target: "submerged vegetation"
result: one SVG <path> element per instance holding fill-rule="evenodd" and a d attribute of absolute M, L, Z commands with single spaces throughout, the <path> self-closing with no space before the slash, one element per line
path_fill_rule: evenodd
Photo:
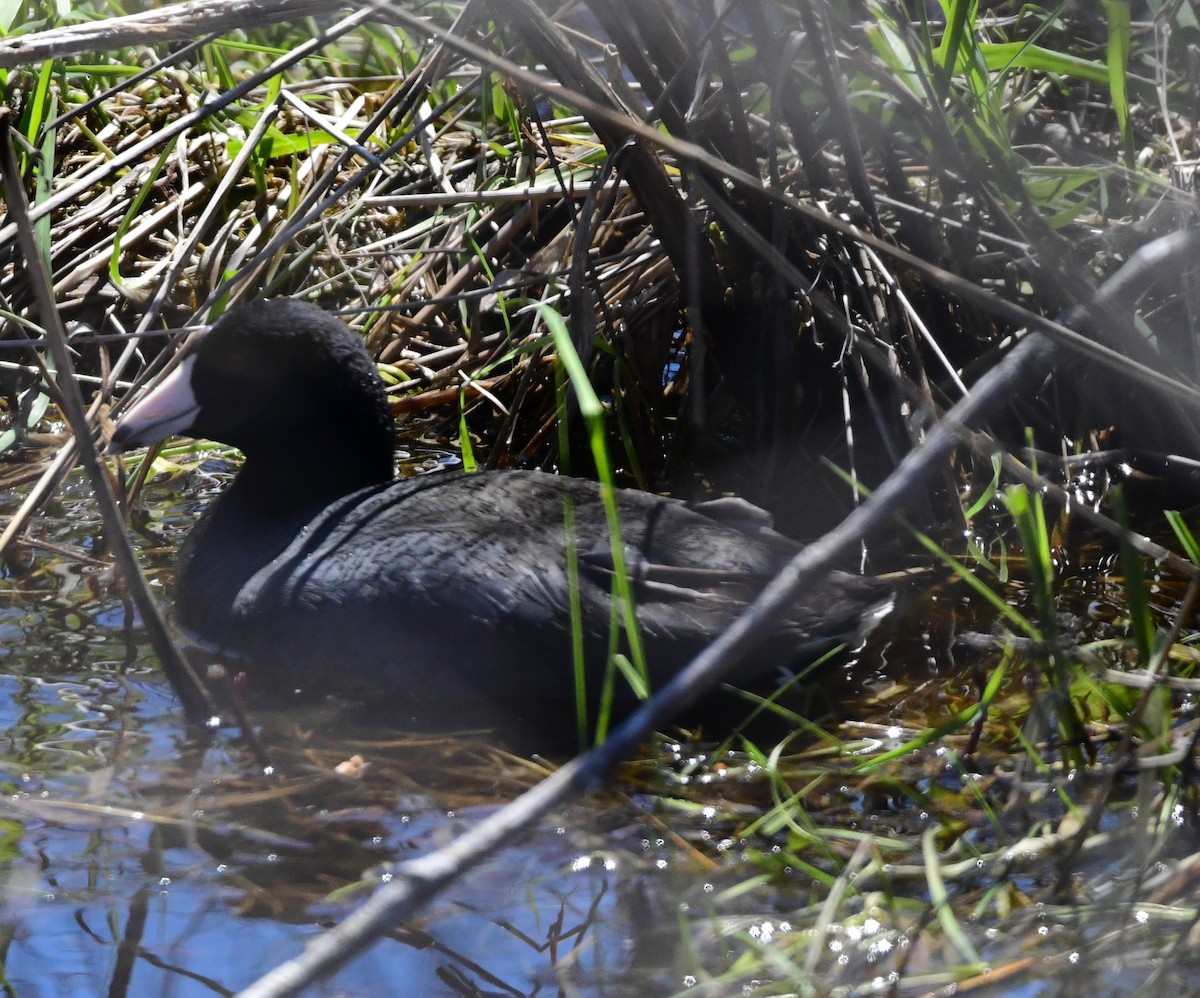
<path fill-rule="evenodd" d="M 600 899 L 565 936 L 567 902 L 546 937 L 547 993 L 922 994 L 938 991 L 1122 994 L 1195 988 L 1197 902 L 1196 692 L 1198 304 L 1189 247 L 1151 261 L 1137 303 L 1116 296 L 1089 313 L 1098 289 L 1146 244 L 1195 224 L 1197 17 L 1191 3 L 808 0 L 381 3 L 332 14 L 328 5 L 280 0 L 277 23 L 242 23 L 220 4 L 123 28 L 113 4 L 7 6 L 0 79 L 37 239 L 95 424 L 163 367 L 188 327 L 252 297 L 290 295 L 316 301 L 360 329 L 386 380 L 413 460 L 477 467 L 541 467 L 694 497 L 734 491 L 771 510 L 783 531 L 814 538 L 856 508 L 1032 328 L 1057 343 L 1055 370 L 1030 378 L 965 434 L 933 490 L 921 489 L 861 546 L 863 565 L 898 580 L 902 609 L 848 664 L 815 669 L 774 704 L 746 704 L 773 723 L 725 732 L 673 732 L 625 765 L 598 818 L 563 812 L 593 834 L 591 858 L 637 827 L 646 884 L 668 849 L 676 872 L 670 910 L 628 916 L 665 954 L 648 970 L 645 952 L 578 978 Z M 248 915 L 292 920 L 379 881 L 408 816 L 414 758 L 449 809 L 491 807 L 538 783 L 547 769 L 482 742 L 337 740 L 374 767 L 333 773 L 333 754 L 299 721 L 266 747 L 286 777 L 271 785 L 227 744 L 218 765 L 223 792 L 175 770 L 151 790 L 123 778 L 102 809 L 80 802 L 76 822 L 152 822 L 158 838 L 208 856 L 240 856 L 238 896 Z M 61 597 L 64 561 L 119 606 L 105 552 L 62 547 L 53 496 L 77 489 L 32 292 L 37 268 L 20 252 L 11 197 L 0 237 L 3 354 L 6 601 L 14 616 Z M 177 530 L 162 497 L 217 471 L 227 455 L 186 446 L 125 467 L 145 556 Z M 24 828 L 51 813 L 31 792 L 47 753 L 10 735 L 5 883 L 16 883 Z M 465 964 L 440 977 L 449 994 L 529 993 Z M 327 853 L 288 882 L 263 856 Z M 16 946 L 21 913 L 4 915 L 4 953 Z"/>

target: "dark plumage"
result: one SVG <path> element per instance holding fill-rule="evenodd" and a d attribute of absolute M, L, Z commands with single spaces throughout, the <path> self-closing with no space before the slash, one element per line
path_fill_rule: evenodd
<path fill-rule="evenodd" d="M 180 625 L 200 638 L 246 659 L 252 686 L 320 691 L 364 687 L 402 692 L 406 701 L 428 701 L 451 716 L 459 702 L 572 696 L 565 504 L 571 505 L 585 641 L 593 679 L 602 673 L 608 645 L 613 557 L 599 487 L 592 482 L 536 472 L 443 474 L 393 481 L 393 424 L 381 383 L 358 335 L 311 304 L 279 299 L 239 307 L 221 318 L 168 380 L 133 406 L 117 427 L 112 448 L 127 449 L 180 433 L 227 442 L 245 451 L 245 466 L 200 520 L 179 555 L 175 604 Z M 691 503 L 622 489 L 617 494 L 626 559 L 634 581 L 638 616 L 653 680 L 660 683 L 721 632 L 800 546 L 770 529 L 768 514 L 740 500 Z M 865 631 L 890 599 L 890 588 L 875 580 L 835 572 L 815 596 L 799 601 L 756 659 L 763 667 L 798 664 Z"/>

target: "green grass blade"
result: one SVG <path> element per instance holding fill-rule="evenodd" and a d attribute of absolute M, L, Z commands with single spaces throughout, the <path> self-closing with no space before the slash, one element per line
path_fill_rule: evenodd
<path fill-rule="evenodd" d="M 578 551 L 574 526 L 574 508 L 568 496 L 564 502 L 564 526 L 566 538 L 566 567 L 569 591 L 569 605 L 572 663 L 575 698 L 577 737 L 580 750 L 584 750 L 588 743 L 588 712 L 580 585 Z"/>
<path fill-rule="evenodd" d="M 991 461 L 993 471 L 992 478 L 979 497 L 965 512 L 965 516 L 968 521 L 972 520 L 992 502 L 999 490 L 1002 462 L 1000 454 L 992 454 Z"/>
<path fill-rule="evenodd" d="M 936 846 L 937 827 L 929 827 L 922 838 L 922 848 L 927 881 L 931 902 L 935 908 L 938 920 L 947 937 L 967 963 L 978 964 L 982 962 L 977 952 L 966 935 L 955 916 L 942 874 Z"/>
<path fill-rule="evenodd" d="M 1131 49 L 1131 16 L 1129 0 L 1103 0 L 1108 32 L 1106 51 L 1107 80 L 1113 108 L 1122 140 L 1126 165 L 1134 166 L 1134 151 L 1126 84 L 1128 63 Z"/>
<path fill-rule="evenodd" d="M 582 751 L 589 744 L 586 663 L 584 652 L 581 593 L 579 578 L 578 551 L 574 526 L 574 508 L 568 496 L 564 502 L 564 527 L 566 542 L 566 566 L 568 585 L 573 683 L 578 745 Z M 566 419 L 560 419 L 557 426 L 558 438 L 559 465 L 565 472 L 570 470 L 570 436 Z M 567 383 L 563 365 L 557 365 L 555 369 L 555 383 L 558 412 L 566 411 Z M 607 727 L 607 721 L 602 712 L 596 723 Z"/>
<path fill-rule="evenodd" d="M 114 286 L 121 288 L 127 287 L 120 273 L 123 238 L 133 223 L 139 216 L 141 208 L 152 190 L 177 142 L 171 140 L 162 150 L 144 182 L 133 199 L 114 236 L 109 262 L 109 274 Z"/>
<path fill-rule="evenodd" d="M 943 100 L 958 64 L 969 21 L 973 25 L 977 5 L 976 0 L 952 0 L 945 5 L 947 26 L 944 39 L 937 52 L 940 63 L 937 74 L 936 91 Z"/>
<path fill-rule="evenodd" d="M 1155 639 L 1155 628 L 1145 584 L 1143 565 L 1135 549 L 1123 541 L 1120 546 L 1120 555 L 1130 626 L 1141 663 L 1148 664 L 1151 660 Z M 1129 516 L 1122 488 L 1114 485 L 1111 496 L 1115 517 L 1125 529 L 1129 530 Z"/>
<path fill-rule="evenodd" d="M 1005 501 L 1009 512 L 1017 528 L 1026 557 L 1028 571 L 1043 632 L 1052 639 L 1057 632 L 1057 625 L 1054 592 L 1054 569 L 1050 538 L 1041 496 L 1030 492 L 1024 485 L 1015 485 L 1005 491 Z"/>
<path fill-rule="evenodd" d="M 1054 51 L 1037 45 L 1029 45 L 1023 42 L 982 43 L 979 47 L 980 54 L 989 70 L 1023 69 L 1060 75 L 1100 84 L 1110 84 L 1109 69 L 1103 64 L 1066 53 Z"/>
<path fill-rule="evenodd" d="M 1189 559 L 1195 564 L 1200 566 L 1200 545 L 1177 510 L 1168 510 L 1163 513 Z"/>
<path fill-rule="evenodd" d="M 459 447 L 463 463 L 464 470 L 469 473 L 474 473 L 478 467 L 471 441 L 469 429 L 466 418 L 467 407 L 466 400 L 466 385 L 458 392 L 459 402 L 459 418 L 458 422 L 459 440 Z"/>
<path fill-rule="evenodd" d="M 613 474 L 606 447 L 603 408 L 592 386 L 561 315 L 548 305 L 538 305 L 538 313 L 551 333 L 560 362 L 565 370 L 589 433 L 589 442 L 601 487 L 601 494 L 609 530 L 614 572 L 614 586 L 633 666 L 648 684 L 648 673 L 640 634 L 638 629 L 633 591 L 626 563 L 618 512 L 616 506 Z"/>
<path fill-rule="evenodd" d="M 38 75 L 34 92 L 25 111 L 22 131 L 31 146 L 37 146 L 42 123 L 54 117 L 50 94 L 50 84 L 54 74 L 55 63 L 52 59 L 44 62 Z"/>
<path fill-rule="evenodd" d="M 57 146 L 57 129 L 48 129 L 42 141 L 40 162 L 35 182 L 35 204 L 39 205 L 49 199 L 52 193 Z M 48 273 L 52 273 L 52 219 L 49 213 L 36 220 L 34 226 L 35 234 L 45 267 Z"/>

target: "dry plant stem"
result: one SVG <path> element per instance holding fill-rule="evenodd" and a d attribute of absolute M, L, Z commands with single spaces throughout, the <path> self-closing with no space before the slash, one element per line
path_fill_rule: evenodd
<path fill-rule="evenodd" d="M 572 798 L 600 786 L 611 770 L 657 728 L 681 712 L 718 683 L 731 676 L 745 655 L 757 644 L 769 624 L 798 594 L 819 583 L 838 561 L 855 551 L 864 536 L 889 524 L 902 507 L 923 491 L 966 432 L 967 425 L 1003 407 L 1021 387 L 1038 383 L 1054 357 L 1053 345 L 1045 336 L 1030 333 L 933 428 L 922 445 L 908 454 L 889 478 L 836 528 L 798 554 L 764 590 L 752 606 L 720 637 L 612 733 L 608 742 L 574 759 L 531 790 L 442 849 L 393 868 L 394 878 L 334 929 L 315 939 L 301 956 L 273 970 L 241 993 L 244 998 L 292 995 L 342 965 L 424 904 L 457 878 L 520 835 L 550 811 Z"/>
<path fill-rule="evenodd" d="M 825 5 L 820 13 L 813 4 L 800 4 L 800 11 L 808 43 L 812 50 L 832 113 L 832 127 L 837 131 L 850 185 L 854 195 L 867 214 L 876 235 L 883 233 L 873 195 L 873 189 L 863 155 L 845 85 L 845 78 L 837 62 L 836 42 L 829 20 L 831 8 Z"/>
<path fill-rule="evenodd" d="M 11 140 L 9 116 L 3 113 L 0 117 L 0 171 L 9 212 L 14 218 L 29 280 L 56 365 L 64 412 L 73 431 L 75 450 L 88 475 L 98 502 L 109 542 L 143 620 L 152 644 L 189 715 L 195 719 L 215 715 L 215 707 L 205 688 L 173 642 L 155 601 L 150 593 L 126 534 L 124 524 L 109 478 L 102 465 L 78 386 L 74 380 L 74 367 L 65 332 L 42 261 Z"/>
<path fill-rule="evenodd" d="M 247 283 L 284 248 L 289 248 L 300 231 L 317 221 L 328 208 L 375 177 L 379 171 L 362 168 L 348 178 L 339 180 L 342 169 L 353 153 L 347 151 L 319 178 L 310 185 L 310 190 L 294 208 L 286 225 L 235 274 L 222 282 L 208 297 L 209 304 L 233 293 L 239 285 Z M 406 107 L 410 110 L 421 102 L 421 94 L 429 88 L 426 81 L 438 78 L 437 70 L 449 57 L 449 47 L 439 43 L 388 101 L 384 103 L 361 130 L 358 137 L 360 143 L 381 128 L 386 128 L 392 117 Z M 404 147 L 418 131 L 461 99 L 456 95 L 430 110 L 428 117 L 415 122 L 408 133 L 379 152 L 377 158 L 384 161 Z M 471 0 L 463 8 L 458 18 L 447 34 L 452 37 L 455 30 L 468 30 L 478 3 Z M 365 20 L 366 11 L 360 11 L 339 23 L 339 33 Z M 372 8 L 394 15 L 399 11 L 378 0 Z M 334 37 L 332 29 L 324 34 L 326 42 Z M 418 17 L 415 21 L 421 31 L 425 23 Z M 422 112 L 418 109 L 414 112 L 419 118 Z M 273 70 L 280 70 L 277 62 Z"/>
<path fill-rule="evenodd" d="M 630 192 L 626 181 L 613 180 L 601 184 L 581 183 L 566 187 L 554 186 L 531 186 L 447 193 L 434 191 L 425 193 L 385 195 L 370 195 L 361 199 L 363 205 L 376 208 L 383 207 L 411 208 L 458 207 L 468 204 L 526 203 L 557 202 L 567 199 L 582 200 L 599 194 Z"/>
<path fill-rule="evenodd" d="M 195 38 L 197 34 L 217 33 L 243 27 L 253 27 L 316 15 L 352 5 L 342 0 L 189 0 L 158 9 L 103 19 L 0 40 L 0 68 L 9 68 L 132 45 L 151 45 Z"/>
<path fill-rule="evenodd" d="M 237 272 L 219 284 L 209 295 L 205 304 L 205 308 L 227 296 L 232 296 L 242 285 L 247 284 L 284 249 L 293 245 L 298 233 L 319 220 L 326 210 L 360 187 L 378 172 L 370 169 L 363 169 L 333 187 L 341 167 L 350 154 L 346 153 L 318 179 L 310 185 L 310 189 L 291 212 L 288 223 L 262 248 L 239 268 Z M 379 152 L 379 158 L 388 158 L 409 141 L 411 133 Z M 384 121 L 382 114 L 377 114 L 359 135 L 360 142 Z M 366 19 L 362 11 L 338 24 L 343 31 Z M 4 230 L 0 228 L 0 243 L 3 239 Z M 330 40 L 327 32 L 324 42 Z"/>
<path fill-rule="evenodd" d="M 506 221 L 481 249 L 479 254 L 472 255 L 468 262 L 446 280 L 439 290 L 438 297 L 414 316 L 412 322 L 418 328 L 428 328 L 445 309 L 444 296 L 453 295 L 467 288 L 472 278 L 481 271 L 483 260 L 494 258 L 522 232 L 527 228 L 531 215 L 530 208 L 525 208 Z M 394 349 L 384 350 L 381 360 L 386 363 L 394 361 L 399 353 L 400 345 L 396 344 Z M 487 213 L 476 228 L 481 229 L 484 224 L 492 221 L 493 213 Z"/>
<path fill-rule="evenodd" d="M 272 105 L 259 117 L 241 149 L 209 197 L 208 203 L 192 226 L 190 234 L 178 250 L 167 274 L 162 278 L 146 312 L 138 324 L 137 331 L 145 331 L 161 309 L 177 279 L 191 260 L 214 219 L 218 217 L 224 206 L 226 197 L 240 179 L 262 137 L 278 116 L 279 110 L 277 103 Z"/>
<path fill-rule="evenodd" d="M 26 464 L 0 473 L 0 490 L 14 489 L 37 482 L 43 475 L 47 466 L 47 462 L 42 462 Z M 0 552 L 1 558 L 4 552 Z"/>
<path fill-rule="evenodd" d="M 74 465 L 77 454 L 76 446 L 74 440 L 68 440 L 45 469 L 37 483 L 29 492 L 0 535 L 0 557 L 4 556 L 10 546 L 23 529 L 30 516 L 53 495 L 61 480 Z"/>
<path fill-rule="evenodd" d="M 124 234 L 121 241 L 122 250 L 127 251 L 160 232 L 164 223 L 177 216 L 181 208 L 190 208 L 196 202 L 212 202 L 214 197 L 205 184 L 197 184 L 184 196 L 140 217 Z M 63 296 L 79 286 L 89 277 L 108 268 L 115 237 L 110 235 L 90 248 L 85 258 L 70 265 L 70 270 L 56 282 L 53 289 L 56 296 Z M 155 283 L 170 288 L 170 281 L 157 274 L 139 275 L 137 284 Z M 136 283 L 129 280 L 128 285 Z"/>
<path fill-rule="evenodd" d="M 558 80 L 569 81 L 573 89 L 587 95 L 593 105 L 603 106 L 609 113 L 591 118 L 590 124 L 612 156 L 619 152 L 620 170 L 649 216 L 655 230 L 680 274 L 695 273 L 696 279 L 692 292 L 707 316 L 720 306 L 724 286 L 707 240 L 702 237 L 690 207 L 683 201 L 652 146 L 637 142 L 629 144 L 627 126 L 635 120 L 625 112 L 599 73 L 587 62 L 532 0 L 491 0 L 497 18 L 507 17 L 521 35 L 524 43 Z M 582 112 L 590 116 L 590 110 L 585 107 Z"/>

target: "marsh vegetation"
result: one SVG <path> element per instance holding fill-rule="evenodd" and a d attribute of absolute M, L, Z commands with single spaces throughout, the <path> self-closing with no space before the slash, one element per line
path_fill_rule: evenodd
<path fill-rule="evenodd" d="M 1195 990 L 1197 905 L 1196 524 L 1200 334 L 1190 244 L 1154 242 L 1195 224 L 1197 18 L 1190 2 L 909 4 L 894 0 L 376 4 L 346 10 L 282 0 L 243 23 L 234 5 L 205 4 L 154 29 L 109 5 L 8 7 L 0 63 L 9 128 L 39 249 L 34 260 L 18 247 L 13 191 L 0 229 L 3 554 L 0 982 L 10 994 L 226 994 L 247 986 L 395 875 L 388 864 L 429 852 L 542 781 L 563 762 L 490 732 L 402 732 L 338 705 L 250 717 L 273 772 L 229 730 L 190 729 L 117 573 L 58 404 L 34 292 L 41 263 L 69 332 L 77 383 L 101 437 L 112 409 L 165 365 L 188 328 L 248 298 L 290 295 L 317 302 L 360 330 L 390 388 L 402 474 L 530 466 L 698 499 L 734 491 L 771 511 L 783 532 L 815 540 L 861 503 L 1034 330 L 1056 345 L 1052 367 L 1015 384 L 840 567 L 890 576 L 903 594 L 898 612 L 864 647 L 814 670 L 771 706 L 772 725 L 741 727 L 756 701 L 721 730 L 664 728 L 588 798 L 563 806 L 338 973 L 328 988 L 359 995 L 402 977 L 413 994 L 1125 994 Z M 151 591 L 167 606 L 174 547 L 238 459 L 219 447 L 183 444 L 113 466 Z M 1095 294 L 1149 244 L 1173 249 L 1140 269 L 1136 300 Z M 295 462 L 319 475 L 321 454 L 299 451 Z"/>

